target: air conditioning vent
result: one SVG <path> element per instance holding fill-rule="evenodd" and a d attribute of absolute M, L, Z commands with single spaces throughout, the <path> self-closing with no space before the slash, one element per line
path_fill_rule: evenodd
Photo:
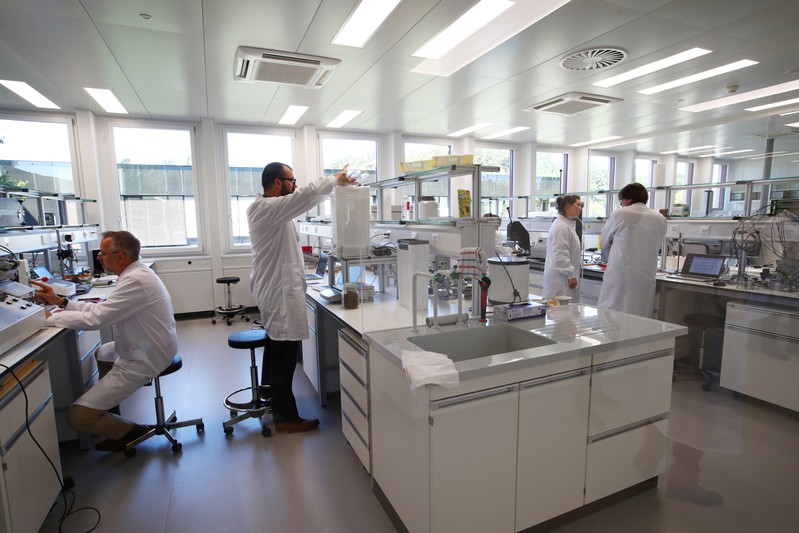
<path fill-rule="evenodd" d="M 788 129 L 784 130 L 773 131 L 764 133 L 757 133 L 753 135 L 754 137 L 767 139 L 772 138 L 776 138 L 795 134 L 799 134 L 799 129 Z"/>
<path fill-rule="evenodd" d="M 561 59 L 560 64 L 561 68 L 574 71 L 596 71 L 616 65 L 625 60 L 627 56 L 626 51 L 616 48 L 597 48 L 576 52 Z"/>
<path fill-rule="evenodd" d="M 560 115 L 573 115 L 591 109 L 622 101 L 621 99 L 589 94 L 572 92 L 562 95 L 541 103 L 525 108 L 524 111 L 538 111 L 552 113 Z"/>
<path fill-rule="evenodd" d="M 325 84 L 340 63 L 338 59 L 242 46 L 236 49 L 234 79 L 238 81 L 256 83 L 256 82 L 312 88 L 320 88 Z"/>

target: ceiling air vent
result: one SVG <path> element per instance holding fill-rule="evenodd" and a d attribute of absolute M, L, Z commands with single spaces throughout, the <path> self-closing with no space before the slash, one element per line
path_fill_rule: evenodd
<path fill-rule="evenodd" d="M 583 93 L 571 92 L 532 106 L 525 108 L 524 111 L 538 111 L 552 113 L 562 115 L 572 115 L 584 111 L 622 101 L 621 99 Z"/>
<path fill-rule="evenodd" d="M 596 48 L 576 52 L 565 57 L 560 62 L 560 66 L 566 70 L 577 71 L 595 71 L 616 65 L 624 60 L 628 56 L 625 50 L 613 48 Z"/>
<path fill-rule="evenodd" d="M 234 79 L 238 81 L 249 82 L 257 82 L 311 88 L 320 88 L 325 84 L 341 61 L 337 59 L 257 48 L 240 46 L 236 49 Z"/>

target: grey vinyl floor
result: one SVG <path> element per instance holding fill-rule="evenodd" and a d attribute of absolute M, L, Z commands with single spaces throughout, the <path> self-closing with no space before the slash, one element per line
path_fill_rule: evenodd
<path fill-rule="evenodd" d="M 211 325 L 209 318 L 178 321 L 183 370 L 161 380 L 167 410 L 177 409 L 179 419 L 203 417 L 206 431 L 198 434 L 193 427 L 177 430 L 184 450 L 174 455 L 166 439 L 158 436 L 140 445 L 134 457 L 78 449 L 76 445 L 64 444 L 61 451 L 63 474 L 75 480 L 73 509 L 85 508 L 66 518 L 60 530 L 70 533 L 89 531 L 98 519 L 93 507 L 100 513 L 98 531 L 119 533 L 136 532 L 354 532 L 375 533 L 396 531 L 372 491 L 370 479 L 341 433 L 339 412 L 335 397 L 323 408 L 299 365 L 293 385 L 302 416 L 320 418 L 321 429 L 305 434 L 262 436 L 256 419 L 239 423 L 230 437 L 223 434 L 222 423 L 229 415 L 221 402 L 227 394 L 249 383 L 249 352 L 229 349 L 226 337 L 233 331 L 252 327 L 248 322 Z M 557 532 L 799 532 L 799 422 L 793 413 L 749 399 L 735 399 L 728 390 L 703 391 L 697 378 L 682 377 L 674 384 L 667 472 L 660 478 L 658 486 L 555 528 Z M 122 404 L 122 414 L 144 424 L 153 421 L 153 387 L 144 387 Z M 40 531 L 57 532 L 65 504 L 60 498 Z"/>

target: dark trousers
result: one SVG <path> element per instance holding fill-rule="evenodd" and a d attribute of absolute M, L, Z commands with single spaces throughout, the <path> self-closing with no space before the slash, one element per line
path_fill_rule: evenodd
<path fill-rule="evenodd" d="M 261 384 L 270 386 L 273 417 L 274 421 L 300 419 L 292 389 L 293 377 L 301 347 L 301 341 L 279 341 L 268 339 L 263 353 Z"/>

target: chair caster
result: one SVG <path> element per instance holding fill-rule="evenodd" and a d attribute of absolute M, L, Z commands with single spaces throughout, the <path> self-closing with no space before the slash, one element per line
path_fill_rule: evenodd
<path fill-rule="evenodd" d="M 712 384 L 710 383 L 705 383 L 702 385 L 702 389 L 707 392 L 710 392 L 712 389 Z"/>
<path fill-rule="evenodd" d="M 271 435 L 271 431 L 269 427 L 265 426 L 262 429 L 262 436 L 266 437 L 270 437 Z"/>
<path fill-rule="evenodd" d="M 245 322 L 249 322 L 250 320 L 250 318 L 245 316 L 244 318 Z"/>
<path fill-rule="evenodd" d="M 172 452 L 176 454 L 182 451 L 182 443 L 178 442 L 177 442 L 172 445 Z"/>
<path fill-rule="evenodd" d="M 214 326 L 217 322 L 216 319 L 212 319 L 212 323 Z"/>
<path fill-rule="evenodd" d="M 129 458 L 134 456 L 136 453 L 136 448 L 130 448 L 125 450 L 125 456 Z"/>
<path fill-rule="evenodd" d="M 224 429 L 224 433 L 227 435 L 232 435 L 234 431 L 234 429 L 231 425 L 231 427 L 225 427 Z"/>
<path fill-rule="evenodd" d="M 201 423 L 196 425 L 196 430 L 199 434 L 199 432 L 204 432 L 204 423 Z"/>
<path fill-rule="evenodd" d="M 229 413 L 231 418 L 233 418 L 237 416 L 238 414 L 238 412 L 233 410 L 230 410 Z"/>

